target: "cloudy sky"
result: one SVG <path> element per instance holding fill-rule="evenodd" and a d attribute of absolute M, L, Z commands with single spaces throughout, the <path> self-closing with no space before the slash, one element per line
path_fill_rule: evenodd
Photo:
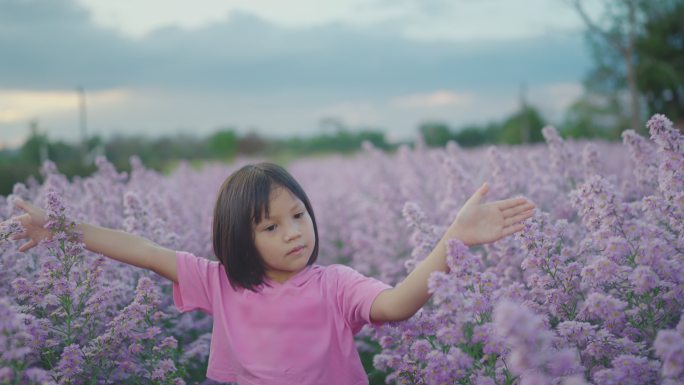
<path fill-rule="evenodd" d="M 372 127 L 384 129 L 391 140 L 412 137 L 421 121 L 443 121 L 456 127 L 471 123 L 483 123 L 507 116 L 519 107 L 521 84 L 526 84 L 526 99 L 552 121 L 559 121 L 566 106 L 581 94 L 581 80 L 591 63 L 583 38 L 581 21 L 563 0 L 243 0 L 0 0 L 0 146 L 13 146 L 25 140 L 31 120 L 53 139 L 76 140 L 79 136 L 77 86 L 85 90 L 88 118 L 87 133 L 109 137 L 115 134 L 142 134 L 150 136 L 183 132 L 205 135 L 221 127 L 233 127 L 242 133 L 252 130 L 271 136 L 319 133 L 321 119 L 336 118 L 351 128 Z"/>

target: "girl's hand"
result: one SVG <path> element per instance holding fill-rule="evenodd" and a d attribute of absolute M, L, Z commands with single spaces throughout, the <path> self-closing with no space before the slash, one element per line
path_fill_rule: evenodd
<path fill-rule="evenodd" d="M 535 205 L 531 202 L 524 198 L 515 198 L 483 204 L 481 201 L 488 191 L 489 187 L 486 182 L 468 199 L 447 231 L 446 237 L 460 239 L 463 243 L 469 246 L 493 242 L 523 229 L 522 221 L 533 216 Z"/>
<path fill-rule="evenodd" d="M 29 239 L 29 242 L 24 244 L 18 249 L 20 252 L 24 252 L 36 246 L 41 240 L 51 238 L 52 234 L 48 229 L 44 228 L 48 220 L 46 212 L 40 208 L 30 203 L 18 199 L 14 204 L 26 213 L 19 216 L 9 219 L 18 221 L 24 229 L 24 231 L 20 233 L 12 235 L 11 239 L 17 240 L 24 239 Z"/>

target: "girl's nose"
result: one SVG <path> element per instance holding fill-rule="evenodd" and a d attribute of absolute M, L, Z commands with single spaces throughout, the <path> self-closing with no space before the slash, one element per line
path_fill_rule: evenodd
<path fill-rule="evenodd" d="M 293 226 L 290 226 L 287 233 L 286 232 L 285 240 L 288 242 L 297 238 L 301 236 L 300 226 L 296 225 L 291 225 Z"/>

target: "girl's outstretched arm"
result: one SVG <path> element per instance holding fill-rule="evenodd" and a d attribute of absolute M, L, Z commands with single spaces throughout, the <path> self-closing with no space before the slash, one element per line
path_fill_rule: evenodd
<path fill-rule="evenodd" d="M 173 282 L 177 282 L 176 259 L 175 251 L 164 248 L 144 238 L 124 232 L 82 223 L 76 227 L 83 233 L 83 240 L 87 249 L 124 263 L 151 270 Z M 17 200 L 16 206 L 23 210 L 24 214 L 11 219 L 19 221 L 24 228 L 23 232 L 11 237 L 16 240 L 27 239 L 30 240 L 20 247 L 19 251 L 24 252 L 34 247 L 42 240 L 51 237 L 50 231 L 44 228 L 48 218 L 44 210 L 27 202 Z"/>
<path fill-rule="evenodd" d="M 371 308 L 371 320 L 376 321 L 398 321 L 410 318 L 426 303 L 430 296 L 428 289 L 428 279 L 431 273 L 437 271 L 448 272 L 448 267 L 446 261 L 446 241 L 450 239 L 458 239 L 468 246 L 492 242 L 519 231 L 523 229 L 522 221 L 533 216 L 535 204 L 524 198 L 516 198 L 488 203 L 481 203 L 489 188 L 486 182 L 471 196 L 461 209 L 453 222 L 428 257 L 424 260 L 399 284 L 395 288 L 381 292 L 375 300 Z"/>

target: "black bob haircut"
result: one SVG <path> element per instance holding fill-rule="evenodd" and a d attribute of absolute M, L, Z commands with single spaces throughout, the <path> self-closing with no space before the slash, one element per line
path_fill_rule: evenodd
<path fill-rule="evenodd" d="M 229 176 L 221 186 L 215 206 L 213 222 L 213 247 L 215 255 L 226 271 L 230 283 L 234 290 L 239 287 L 256 292 L 258 287 L 264 282 L 265 266 L 254 244 L 253 226 L 269 215 L 269 203 L 272 189 L 280 187 L 287 189 L 303 202 L 312 221 L 315 237 L 315 245 L 307 265 L 312 265 L 318 258 L 319 240 L 315 216 L 309 200 L 301 186 L 283 167 L 270 163 L 259 163 L 245 166 Z"/>

